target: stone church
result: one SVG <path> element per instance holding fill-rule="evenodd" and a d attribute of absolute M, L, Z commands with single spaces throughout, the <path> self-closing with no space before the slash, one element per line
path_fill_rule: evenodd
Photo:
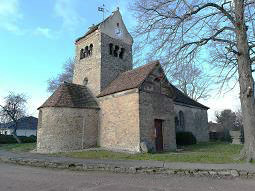
<path fill-rule="evenodd" d="M 112 15 L 97 25 L 93 25 L 85 35 L 77 39 L 75 43 L 76 47 L 76 61 L 72 83 L 64 82 L 39 108 L 39 116 L 37 136 L 37 152 L 47 153 L 79 150 L 87 148 L 100 147 L 110 150 L 136 153 L 141 151 L 141 146 L 154 151 L 170 151 L 176 149 L 176 131 L 187 131 L 192 132 L 199 142 L 208 141 L 208 124 L 207 111 L 209 108 L 193 100 L 185 95 L 168 81 L 162 68 L 158 60 L 134 69 L 132 63 L 132 48 L 133 40 L 126 28 L 119 10 L 115 10 Z"/>

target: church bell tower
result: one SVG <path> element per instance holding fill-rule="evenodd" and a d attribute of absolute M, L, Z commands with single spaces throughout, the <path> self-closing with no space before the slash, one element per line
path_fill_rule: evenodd
<path fill-rule="evenodd" d="M 95 97 L 113 80 L 121 73 L 132 69 L 132 47 L 133 41 L 132 37 L 127 30 L 121 16 L 119 10 L 116 10 L 107 18 L 102 22 L 89 28 L 89 31 L 83 36 L 77 39 L 75 43 L 76 47 L 76 62 L 74 70 L 73 83 L 83 85 L 87 85 Z"/>

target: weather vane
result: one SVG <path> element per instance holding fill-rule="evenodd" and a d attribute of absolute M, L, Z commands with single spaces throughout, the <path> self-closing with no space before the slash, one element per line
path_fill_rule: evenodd
<path fill-rule="evenodd" d="M 106 9 L 104 4 L 103 3 L 102 7 L 98 7 L 98 11 L 103 13 L 103 21 L 105 16 L 105 12 L 108 12 L 108 10 Z"/>

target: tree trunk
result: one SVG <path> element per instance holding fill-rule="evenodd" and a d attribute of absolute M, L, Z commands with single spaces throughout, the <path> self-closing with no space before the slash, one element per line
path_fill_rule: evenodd
<path fill-rule="evenodd" d="M 18 125 L 17 121 L 13 122 L 15 123 L 14 129 L 12 133 L 12 135 L 16 140 L 19 145 L 21 143 L 21 141 L 18 137 L 16 133 Z"/>
<path fill-rule="evenodd" d="M 241 153 L 241 157 L 246 159 L 250 162 L 255 159 L 255 131 L 254 127 L 255 123 L 254 97 L 254 90 L 252 73 L 251 66 L 251 61 L 249 53 L 249 47 L 247 37 L 246 27 L 244 17 L 244 0 L 235 0 L 235 9 L 236 29 L 236 33 L 238 53 L 237 57 L 238 59 L 238 72 L 239 76 L 240 94 L 241 107 L 243 116 L 244 134 L 245 138 L 245 142 L 244 147 Z"/>
<path fill-rule="evenodd" d="M 17 133 L 12 133 L 12 135 L 16 140 L 19 145 L 21 142 L 21 141 L 16 134 Z"/>

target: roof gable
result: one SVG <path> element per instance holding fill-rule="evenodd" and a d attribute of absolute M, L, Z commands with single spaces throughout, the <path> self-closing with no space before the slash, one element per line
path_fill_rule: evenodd
<path fill-rule="evenodd" d="M 137 88 L 141 85 L 148 76 L 153 70 L 155 67 L 160 65 L 159 62 L 160 61 L 155 61 L 140 67 L 139 67 L 135 69 L 127 71 L 123 73 L 119 74 L 119 76 L 108 85 L 97 97 L 100 97 L 115 93 L 120 92 L 126 90 Z"/>
<path fill-rule="evenodd" d="M 156 67 L 160 65 L 159 61 L 155 61 L 150 63 L 126 72 L 122 73 L 105 88 L 97 97 L 101 97 L 119 92 L 131 89 L 138 88 L 146 81 L 150 81 L 150 79 L 148 79 Z M 164 73 L 163 69 L 160 66 L 158 74 L 159 81 L 160 79 L 163 84 L 162 88 L 161 86 L 161 91 L 165 90 L 164 91 L 166 96 L 167 95 L 172 98 L 177 103 L 188 105 L 205 109 L 209 109 L 209 108 L 192 99 L 183 93 L 173 85 L 169 82 Z"/>

